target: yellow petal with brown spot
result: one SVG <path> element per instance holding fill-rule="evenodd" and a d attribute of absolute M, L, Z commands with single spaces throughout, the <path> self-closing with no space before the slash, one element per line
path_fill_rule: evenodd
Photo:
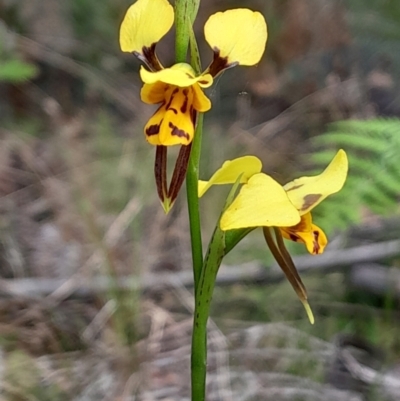
<path fill-rule="evenodd" d="M 344 150 L 339 150 L 334 158 L 325 170 L 319 175 L 311 177 L 301 177 L 285 185 L 284 188 L 289 198 L 293 204 L 299 211 L 302 216 L 310 211 L 328 196 L 337 192 L 343 187 L 347 176 L 348 168 L 348 161 L 347 156 Z"/>
<path fill-rule="evenodd" d="M 205 37 L 208 43 L 215 53 L 219 53 L 219 58 L 227 58 L 227 64 L 237 64 L 250 66 L 258 63 L 263 55 L 265 49 L 267 38 L 267 27 L 264 17 L 258 12 L 254 12 L 248 9 L 236 9 L 223 12 L 219 12 L 210 16 L 204 27 Z"/>
<path fill-rule="evenodd" d="M 207 190 L 213 185 L 233 184 L 241 175 L 240 183 L 246 183 L 251 176 L 260 172 L 262 167 L 261 161 L 256 156 L 245 156 L 232 160 L 225 161 L 220 169 L 217 170 L 208 181 L 199 181 L 198 191 L 199 197 L 202 197 Z"/>
<path fill-rule="evenodd" d="M 280 227 L 283 237 L 292 241 L 304 243 L 309 253 L 314 254 L 314 255 L 323 253 L 328 241 L 326 236 L 322 229 L 312 223 L 312 217 L 310 211 L 304 215 L 301 216 L 301 221 L 296 225 L 289 227 Z"/>
<path fill-rule="evenodd" d="M 193 93 L 192 88 L 179 88 L 177 87 L 173 90 L 171 99 L 167 105 L 167 108 L 161 128 L 160 135 L 160 141 L 164 146 L 181 145 L 187 145 L 192 141 L 194 134 L 194 124 L 190 110 L 193 102 Z"/>
<path fill-rule="evenodd" d="M 128 9 L 122 22 L 120 29 L 120 47 L 123 52 L 137 52 L 143 55 L 143 48 L 149 48 L 156 43 L 169 31 L 173 24 L 174 18 L 174 10 L 170 3 L 166 0 L 138 0 L 132 5 Z"/>
<path fill-rule="evenodd" d="M 145 135 L 148 142 L 154 145 L 162 145 L 167 146 L 180 145 L 187 145 L 192 141 L 194 133 L 194 123 L 192 119 L 192 115 L 193 93 L 192 88 L 183 88 L 171 86 L 165 93 L 165 98 L 163 103 L 145 126 Z"/>
<path fill-rule="evenodd" d="M 152 145 L 162 145 L 159 136 L 161 128 L 162 123 L 166 112 L 166 105 L 162 104 L 157 110 L 147 123 L 144 129 L 145 136 L 148 143 Z"/>
<path fill-rule="evenodd" d="M 234 229 L 267 226 L 291 226 L 297 224 L 300 220 L 299 213 L 290 201 L 281 185 L 264 173 L 259 173 L 252 176 L 241 189 L 238 195 L 232 203 L 223 214 L 220 223 L 221 229 L 225 231 Z"/>

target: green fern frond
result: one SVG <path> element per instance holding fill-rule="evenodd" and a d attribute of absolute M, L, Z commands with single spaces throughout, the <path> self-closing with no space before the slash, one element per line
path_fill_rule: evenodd
<path fill-rule="evenodd" d="M 312 148 L 317 150 L 312 155 L 308 155 L 307 160 L 312 163 L 316 170 L 310 174 L 320 172 L 332 159 L 338 149 L 343 149 L 347 152 L 349 160 L 349 174 L 344 188 L 338 193 L 324 201 L 315 211 L 315 220 L 328 232 L 338 228 L 342 228 L 361 221 L 362 211 L 368 210 L 372 213 L 386 216 L 397 212 L 399 208 L 400 192 L 400 119 L 375 119 L 373 120 L 351 120 L 338 122 L 329 126 L 328 132 L 312 140 Z"/>

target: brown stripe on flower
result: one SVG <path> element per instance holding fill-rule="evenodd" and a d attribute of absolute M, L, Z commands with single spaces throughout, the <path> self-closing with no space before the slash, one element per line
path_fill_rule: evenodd
<path fill-rule="evenodd" d="M 314 240 L 313 243 L 313 254 L 319 254 L 320 248 L 319 241 L 318 243 L 319 236 L 319 232 L 317 231 L 313 231 Z"/>
<path fill-rule="evenodd" d="M 171 122 L 169 122 L 169 126 L 171 129 L 171 134 L 172 136 L 176 136 L 180 138 L 184 138 L 189 141 L 190 139 L 190 135 L 185 131 L 181 129 L 175 125 Z"/>
<path fill-rule="evenodd" d="M 146 128 L 145 132 L 147 136 L 151 136 L 159 134 L 160 130 L 160 127 L 162 122 L 161 120 L 160 124 L 155 124 L 150 126 Z"/>
<path fill-rule="evenodd" d="M 322 194 L 308 194 L 310 195 L 306 195 L 303 200 L 303 204 L 300 210 L 300 211 L 304 211 L 306 210 L 315 204 L 322 196 Z"/>
<path fill-rule="evenodd" d="M 183 103 L 180 109 L 182 113 L 186 113 L 188 104 L 188 90 L 187 88 L 183 90 L 183 94 L 185 98 Z"/>
<path fill-rule="evenodd" d="M 197 112 L 194 108 L 192 104 L 190 107 L 190 117 L 193 124 L 194 127 L 196 125 L 197 117 Z"/>
<path fill-rule="evenodd" d="M 300 184 L 295 186 L 294 186 L 286 190 L 286 192 L 288 192 L 302 187 L 303 185 L 304 187 L 304 184 Z"/>
<path fill-rule="evenodd" d="M 209 83 L 209 81 L 205 80 L 199 80 L 198 83 L 201 84 L 205 85 Z"/>
<path fill-rule="evenodd" d="M 147 65 L 151 71 L 159 71 L 163 69 L 163 68 L 158 59 L 155 52 L 156 43 L 154 43 L 149 47 L 143 46 L 142 49 L 142 53 L 135 51 L 133 53 L 136 57 Z"/>
<path fill-rule="evenodd" d="M 176 114 L 178 114 L 178 111 L 174 108 L 170 107 L 173 101 L 175 95 L 179 92 L 179 88 L 175 88 L 172 93 L 166 106 L 166 111 L 171 110 Z"/>
<path fill-rule="evenodd" d="M 208 68 L 206 72 L 210 74 L 213 77 L 217 76 L 219 73 L 226 69 L 231 68 L 239 64 L 238 62 L 228 63 L 228 57 L 221 57 L 220 54 L 220 50 L 216 47 L 213 48 L 214 53 L 213 60 L 211 64 Z"/>
<path fill-rule="evenodd" d="M 171 204 L 176 200 L 177 196 L 185 178 L 189 159 L 191 151 L 192 143 L 188 144 L 190 145 L 185 145 L 181 146 L 176 162 L 175 166 L 171 180 L 170 185 L 168 192 L 168 196 L 170 200 Z"/>

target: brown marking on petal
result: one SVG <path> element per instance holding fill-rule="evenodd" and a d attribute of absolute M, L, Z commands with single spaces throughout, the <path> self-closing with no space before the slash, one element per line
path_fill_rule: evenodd
<path fill-rule="evenodd" d="M 174 171 L 171 179 L 170 186 L 168 193 L 168 197 L 171 203 L 175 201 L 178 195 L 180 189 L 185 179 L 189 160 L 191 151 L 192 143 L 188 144 L 190 145 L 185 146 L 185 145 L 181 146 L 175 165 Z"/>
<path fill-rule="evenodd" d="M 205 85 L 209 83 L 209 81 L 205 80 L 199 80 L 198 83 Z"/>
<path fill-rule="evenodd" d="M 186 113 L 188 104 L 188 89 L 184 89 L 183 92 L 183 96 L 184 94 L 185 99 L 180 109 L 182 113 Z"/>
<path fill-rule="evenodd" d="M 167 185 L 167 146 L 156 145 L 156 153 L 154 169 L 156 184 L 157 192 L 160 200 L 163 204 L 167 194 L 168 190 Z"/>
<path fill-rule="evenodd" d="M 317 231 L 313 231 L 314 240 L 313 243 L 313 254 L 319 254 L 320 248 L 319 241 L 318 243 L 319 236 L 319 232 Z"/>
<path fill-rule="evenodd" d="M 210 74 L 211 74 L 212 77 L 215 77 L 224 70 L 235 66 L 238 65 L 238 62 L 230 63 L 228 63 L 228 57 L 221 57 L 220 54 L 220 50 L 216 47 L 213 48 L 214 53 L 213 60 L 206 72 Z"/>
<path fill-rule="evenodd" d="M 291 240 L 295 242 L 299 241 L 299 237 L 294 234 L 290 233 L 289 235 Z"/>
<path fill-rule="evenodd" d="M 142 53 L 137 52 L 133 52 L 135 55 L 137 57 L 147 65 L 151 71 L 158 71 L 162 70 L 162 66 L 159 61 L 156 55 L 155 51 L 156 43 L 152 43 L 149 47 L 143 46 L 142 49 Z"/>
<path fill-rule="evenodd" d="M 169 126 L 171 129 L 171 135 L 176 136 L 180 138 L 182 138 L 182 137 L 189 141 L 190 137 L 190 135 L 185 131 L 180 129 L 175 125 L 171 123 L 173 122 L 169 122 Z"/>
<path fill-rule="evenodd" d="M 190 78 L 192 79 L 195 77 L 193 75 L 187 72 L 186 71 L 186 75 Z"/>
<path fill-rule="evenodd" d="M 304 211 L 308 209 L 308 208 L 316 203 L 322 196 L 322 194 L 308 194 L 310 195 L 306 195 L 303 200 L 303 204 L 300 210 L 300 211 Z"/>
<path fill-rule="evenodd" d="M 193 124 L 194 127 L 196 124 L 197 116 L 197 112 L 191 104 L 190 109 L 190 117 Z"/>
<path fill-rule="evenodd" d="M 176 114 L 178 114 L 177 110 L 174 108 L 172 108 L 170 107 L 173 101 L 175 95 L 179 92 L 179 88 L 177 86 L 173 91 L 170 97 L 167 105 L 166 106 L 166 111 L 171 110 Z"/>
<path fill-rule="evenodd" d="M 287 192 L 300 188 L 303 186 L 304 186 L 304 184 L 300 184 L 295 186 L 294 186 L 287 190 L 285 191 Z"/>
<path fill-rule="evenodd" d="M 155 124 L 150 126 L 146 128 L 145 132 L 147 136 L 151 136 L 156 135 L 160 132 L 161 120 L 160 124 Z"/>
<path fill-rule="evenodd" d="M 173 93 L 170 97 L 168 102 L 166 106 L 166 110 L 170 110 L 169 109 L 173 100 L 174 96 L 173 97 L 174 91 Z"/>

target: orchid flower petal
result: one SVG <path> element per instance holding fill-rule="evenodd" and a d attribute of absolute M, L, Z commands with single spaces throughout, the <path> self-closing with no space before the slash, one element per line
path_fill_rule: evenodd
<path fill-rule="evenodd" d="M 137 53 L 142 55 L 155 44 L 169 31 L 173 24 L 174 20 L 174 10 L 170 3 L 166 0 L 138 0 L 132 5 L 128 9 L 121 25 L 120 32 L 120 47 L 123 52 Z"/>
<path fill-rule="evenodd" d="M 309 253 L 316 255 L 317 254 L 322 254 L 328 242 L 327 238 L 323 230 L 317 226 L 312 223 L 312 217 L 310 212 L 309 212 L 301 216 L 301 221 L 296 225 L 289 227 L 280 227 L 281 232 L 284 238 L 288 239 L 295 242 L 301 242 L 305 244 L 307 249 Z"/>
<path fill-rule="evenodd" d="M 156 72 L 152 72 L 148 71 L 142 66 L 140 70 L 140 74 L 142 81 L 146 84 L 153 84 L 158 81 L 163 83 L 181 87 L 187 87 L 197 84 L 204 88 L 211 86 L 213 82 L 213 79 L 210 74 L 206 74 L 202 75 L 196 77 L 194 72 L 191 66 L 185 63 L 178 63 L 170 68 L 166 68 Z"/>
<path fill-rule="evenodd" d="M 347 156 L 344 150 L 339 150 L 334 158 L 325 170 L 319 175 L 311 177 L 302 177 L 290 182 L 284 186 L 284 188 L 290 200 L 300 213 L 302 215 L 306 214 L 321 202 L 328 196 L 337 192 L 343 187 L 347 176 L 348 168 L 348 161 Z"/>
<path fill-rule="evenodd" d="M 244 65 L 249 66 L 257 64 L 260 60 L 264 52 L 267 39 L 267 27 L 264 17 L 258 12 L 254 12 L 248 9 L 234 9 L 214 14 L 208 19 L 204 27 L 205 36 L 206 40 L 214 52 L 214 61 L 210 67 L 210 71 L 214 76 L 224 69 L 236 65 Z"/>
<path fill-rule="evenodd" d="M 145 133 L 147 141 L 151 144 L 156 145 L 170 146 L 177 145 L 188 145 L 192 141 L 194 133 L 193 109 L 192 108 L 194 93 L 192 88 L 171 87 L 166 91 L 165 100 L 153 116 L 149 120 L 145 127 Z"/>
<path fill-rule="evenodd" d="M 199 197 L 202 197 L 207 190 L 213 185 L 233 184 L 241 175 L 240 183 L 246 183 L 250 177 L 257 173 L 261 173 L 262 163 L 256 156 L 245 156 L 231 160 L 225 161 L 220 169 L 218 169 L 208 181 L 199 181 L 199 187 L 198 189 Z"/>
<path fill-rule="evenodd" d="M 292 226 L 296 224 L 300 221 L 299 213 L 290 201 L 281 185 L 269 176 L 263 173 L 259 173 L 252 176 L 248 181 L 241 189 L 238 195 L 232 203 L 222 215 L 220 223 L 221 229 L 225 231 L 234 229 L 267 226 L 275 226 L 279 227 L 284 226 Z"/>

